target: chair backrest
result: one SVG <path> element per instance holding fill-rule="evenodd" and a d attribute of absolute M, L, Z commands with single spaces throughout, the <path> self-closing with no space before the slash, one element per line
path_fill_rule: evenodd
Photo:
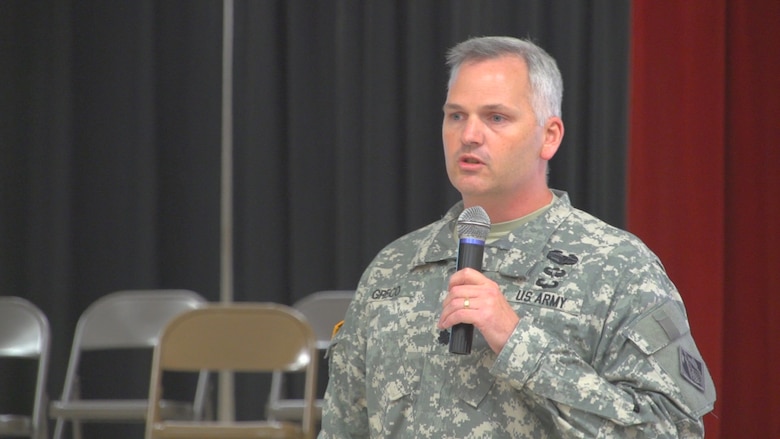
<path fill-rule="evenodd" d="M 121 290 L 103 296 L 87 307 L 78 320 L 73 340 L 61 398 L 62 402 L 69 402 L 74 396 L 74 388 L 78 383 L 80 357 L 83 352 L 99 350 L 139 348 L 152 348 L 156 345 L 161 330 L 176 315 L 205 305 L 207 301 L 201 296 L 193 291 L 180 289 L 150 289 L 148 290 Z"/>
<path fill-rule="evenodd" d="M 0 298 L 0 356 L 7 357 L 30 358 L 38 358 L 47 353 L 49 344 L 49 325 L 46 316 L 33 304 L 27 300 L 20 297 L 6 296 Z"/>
<path fill-rule="evenodd" d="M 80 363 L 82 354 L 94 351 L 110 351 L 137 349 L 152 351 L 159 341 L 160 332 L 174 316 L 203 306 L 208 303 L 202 296 L 190 290 L 174 289 L 118 290 L 99 298 L 86 308 L 79 318 L 73 340 L 61 398 L 50 405 L 49 415 L 57 420 L 54 430 L 55 439 L 62 437 L 67 421 L 73 422 L 74 436 L 80 436 L 80 424 L 83 420 L 102 422 L 118 420 L 136 421 L 144 420 L 147 413 L 146 398 L 132 398 L 128 395 L 121 396 L 115 394 L 95 400 L 92 396 L 83 395 L 80 388 Z M 170 401 L 169 407 L 173 410 L 181 408 L 182 412 L 176 416 L 189 416 L 191 410 L 194 417 L 202 417 L 208 403 L 208 373 L 200 372 L 192 403 L 181 401 Z"/>
<path fill-rule="evenodd" d="M 180 313 L 203 305 L 205 301 L 201 296 L 191 290 L 123 290 L 109 294 L 96 300 L 83 312 L 79 319 L 74 340 L 74 347 L 84 351 L 99 349 L 141 348 L 146 347 L 152 348 L 156 343 L 160 332 L 172 317 Z"/>
<path fill-rule="evenodd" d="M 299 311 L 304 315 L 314 331 L 319 349 L 325 349 L 329 346 L 333 331 L 334 326 L 343 319 L 350 304 L 354 296 L 355 290 L 321 290 L 313 293 L 299 300 L 293 304 L 293 308 Z"/>
<path fill-rule="evenodd" d="M 304 315 L 315 333 L 318 350 L 324 351 L 329 347 L 335 325 L 343 319 L 354 296 L 355 290 L 321 290 L 313 293 L 295 302 L 292 306 Z M 285 383 L 285 374 L 280 371 L 275 371 L 273 375 L 266 408 L 266 412 L 269 419 L 287 420 L 297 420 L 302 418 L 303 412 L 303 400 L 299 397 L 294 397 L 290 395 L 299 395 L 300 386 L 294 388 L 288 392 Z M 323 401 L 318 398 L 315 402 L 315 419 L 321 418 L 321 409 Z"/>
<path fill-rule="evenodd" d="M 156 347 L 153 361 L 148 423 L 160 422 L 159 409 L 155 401 L 162 399 L 161 378 L 163 371 L 191 371 L 205 369 L 216 371 L 255 372 L 270 372 L 277 370 L 305 372 L 305 398 L 307 402 L 303 422 L 304 431 L 314 431 L 313 411 L 316 388 L 317 351 L 313 331 L 302 314 L 288 306 L 272 303 L 246 303 L 214 304 L 178 315 L 165 328 Z"/>
<path fill-rule="evenodd" d="M 50 342 L 50 332 L 48 320 L 43 312 L 37 307 L 26 299 L 11 296 L 9 297 L 0 297 L 0 357 L 26 358 L 37 359 L 38 363 L 32 412 L 28 422 L 23 423 L 27 432 L 17 431 L 16 434 L 27 434 L 34 438 L 43 438 L 46 433 L 45 423 L 46 381 L 48 373 Z M 4 417 L 11 422 L 15 417 Z"/>

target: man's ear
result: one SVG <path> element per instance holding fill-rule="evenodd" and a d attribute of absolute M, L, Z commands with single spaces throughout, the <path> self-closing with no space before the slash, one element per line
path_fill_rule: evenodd
<path fill-rule="evenodd" d="M 544 126 L 544 142 L 539 157 L 545 160 L 549 160 L 554 156 L 558 149 L 563 138 L 564 132 L 564 127 L 562 119 L 556 116 L 554 116 L 547 119 Z"/>

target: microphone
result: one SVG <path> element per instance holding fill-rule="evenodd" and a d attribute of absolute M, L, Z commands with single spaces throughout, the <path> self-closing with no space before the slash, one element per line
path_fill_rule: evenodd
<path fill-rule="evenodd" d="M 471 268 L 481 271 L 485 241 L 489 235 L 491 223 L 488 214 L 480 205 L 465 209 L 459 216 L 457 222 L 457 231 L 459 238 L 459 243 L 457 261 L 457 271 L 466 268 Z M 474 325 L 465 323 L 459 323 L 452 326 L 449 347 L 449 352 L 456 354 L 470 354 L 472 345 Z"/>

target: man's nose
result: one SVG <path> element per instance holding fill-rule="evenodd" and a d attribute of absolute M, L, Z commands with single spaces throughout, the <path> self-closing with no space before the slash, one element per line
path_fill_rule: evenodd
<path fill-rule="evenodd" d="M 482 143 L 484 139 L 484 127 L 481 120 L 479 118 L 471 117 L 467 119 L 462 132 L 461 139 L 463 144 L 469 144 L 473 145 Z"/>

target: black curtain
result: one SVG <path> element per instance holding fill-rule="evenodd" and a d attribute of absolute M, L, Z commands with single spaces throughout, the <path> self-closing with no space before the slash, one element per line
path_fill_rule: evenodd
<path fill-rule="evenodd" d="M 575 205 L 621 227 L 623 222 L 628 90 L 629 1 L 572 1 L 564 0 L 240 1 L 235 3 L 234 106 L 234 232 L 235 300 L 290 303 L 318 289 L 354 288 L 363 268 L 380 248 L 398 236 L 438 218 L 458 198 L 444 171 L 440 132 L 441 108 L 446 90 L 445 50 L 469 36 L 501 34 L 532 38 L 557 58 L 564 77 L 565 141 L 551 165 L 551 186 L 569 191 Z M 25 296 L 43 309 L 50 319 L 54 335 L 49 393 L 58 398 L 76 319 L 88 304 L 110 291 L 131 288 L 190 288 L 215 301 L 220 297 L 220 184 L 222 1 L 0 1 L 0 294 Z M 261 381 L 239 386 L 240 418 L 262 409 L 268 383 Z M 146 389 L 144 370 L 122 372 L 125 386 Z M 0 376 L 0 395 L 19 393 L 16 377 Z M 94 370 L 95 379 L 111 380 L 115 370 Z"/>

